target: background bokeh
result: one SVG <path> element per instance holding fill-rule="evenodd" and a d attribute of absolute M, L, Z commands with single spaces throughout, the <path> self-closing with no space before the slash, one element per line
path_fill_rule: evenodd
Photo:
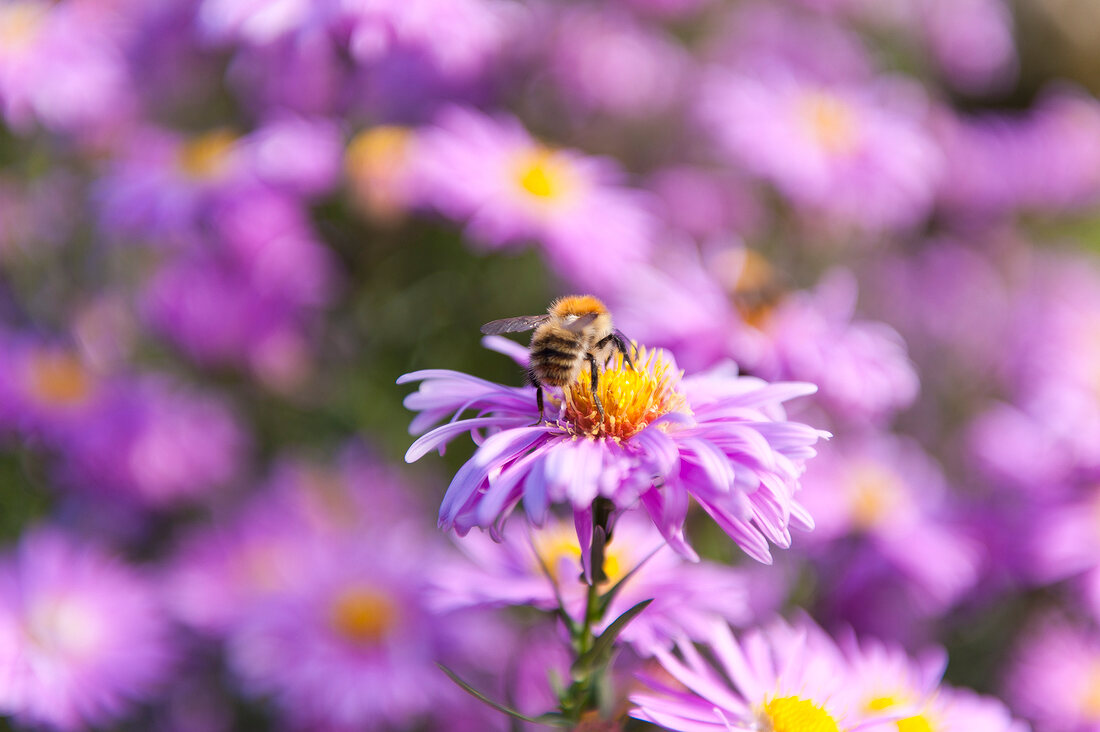
<path fill-rule="evenodd" d="M 1100 730 L 1100 100 L 1100 5 L 1083 0 L 5 0 L 0 5 L 0 703 L 10 729 L 509 730 L 508 721 L 459 691 L 434 665 L 442 660 L 494 696 L 535 714 L 554 705 L 545 669 L 566 664 L 547 615 L 531 609 L 455 609 L 439 597 L 461 542 L 434 530 L 439 497 L 474 447 L 458 440 L 442 459 L 402 460 L 411 440 L 400 374 L 441 367 L 520 387 L 523 370 L 479 341 L 481 323 L 541 311 L 557 295 L 587 291 L 603 298 L 631 339 L 668 349 L 689 374 L 734 361 L 744 374 L 817 383 L 819 393 L 791 404 L 792 417 L 835 434 L 808 465 L 800 497 L 818 524 L 766 567 L 755 566 L 718 528 L 702 520 L 689 531 L 704 558 L 737 567 L 754 601 L 744 626 L 800 607 L 831 632 L 850 627 L 916 651 L 934 644 L 948 649 L 947 680 L 999 697 L 1039 732 Z"/>

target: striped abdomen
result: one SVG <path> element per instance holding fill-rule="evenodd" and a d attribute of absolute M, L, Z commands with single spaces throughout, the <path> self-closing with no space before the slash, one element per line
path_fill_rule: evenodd
<path fill-rule="evenodd" d="M 571 384 L 576 380 L 583 365 L 586 350 L 584 341 L 579 335 L 552 324 L 545 324 L 537 329 L 533 335 L 530 347 L 530 368 L 532 375 L 540 384 L 550 386 L 565 386 Z"/>

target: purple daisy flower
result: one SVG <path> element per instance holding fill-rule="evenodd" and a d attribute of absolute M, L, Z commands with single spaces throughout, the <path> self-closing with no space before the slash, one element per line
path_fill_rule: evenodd
<path fill-rule="evenodd" d="M 546 421 L 540 423 L 534 387 L 509 387 L 450 370 L 419 371 L 402 376 L 397 383 L 422 382 L 418 391 L 406 398 L 405 406 L 420 413 L 409 427 L 414 434 L 453 414 L 451 421 L 424 434 L 406 452 L 409 463 L 468 431 L 479 445 L 475 454 L 456 474 L 441 505 L 438 525 L 464 535 L 475 526 L 490 528 L 497 537 L 501 522 L 521 499 L 532 523 L 543 525 L 551 504 L 568 504 L 573 509 L 580 545 L 588 550 L 593 532 L 593 503 L 598 498 L 609 499 L 616 509 L 627 509 L 640 501 L 673 549 L 694 560 L 698 558 L 682 534 L 691 496 L 753 559 L 770 563 L 769 541 L 784 548 L 790 545 L 790 528 L 812 529 L 812 518 L 794 498 L 805 461 L 816 453 L 811 445 L 828 434 L 785 418 L 781 402 L 816 391 L 813 385 L 800 383 L 768 383 L 725 369 L 683 379 L 667 352 L 639 348 L 631 369 L 618 354 L 601 374 L 597 390 L 606 415 L 598 414 L 587 378 L 547 397 Z M 477 416 L 460 419 L 468 409 Z M 586 550 L 584 567 L 590 569 Z"/>
<path fill-rule="evenodd" d="M 717 70 L 705 83 L 700 98 L 701 115 L 706 126 L 734 163 L 771 182 L 799 209 L 822 213 L 829 219 L 871 232 L 909 228 L 923 220 L 932 207 L 941 169 L 940 152 L 920 125 L 926 113 L 921 100 L 905 91 L 886 87 L 820 84 L 787 74 L 751 76 Z"/>
<path fill-rule="evenodd" d="M 623 580 L 622 586 L 601 622 L 594 629 L 597 633 L 638 602 L 652 598 L 653 603 L 618 636 L 644 657 L 657 647 L 667 648 L 682 633 L 701 640 L 712 619 L 718 616 L 740 626 L 750 620 L 747 579 L 739 570 L 712 563 L 689 564 L 669 548 L 656 528 L 640 511 L 630 511 L 617 518 L 612 539 L 605 548 L 603 568 L 607 579 L 599 584 L 603 591 Z M 457 543 L 468 560 L 445 563 L 434 575 L 439 590 L 438 605 L 445 609 L 484 605 L 530 605 L 547 610 L 557 609 L 559 597 L 566 611 L 579 623 L 586 612 L 587 586 L 582 580 L 581 549 L 572 523 L 553 519 L 537 530 L 519 522 L 512 522 L 504 530 L 502 543 L 493 543 L 486 535 L 470 535 Z"/>
<path fill-rule="evenodd" d="M 860 641 L 850 636 L 839 643 L 846 656 L 850 687 L 854 690 L 857 709 L 867 718 L 872 720 L 878 717 L 890 720 L 882 731 L 920 732 L 1026 732 L 1026 725 L 1014 719 L 1004 703 L 993 697 L 981 696 L 965 689 L 955 689 L 941 683 L 948 658 L 940 648 L 931 648 L 915 659 L 908 656 L 900 647 L 866 639 Z"/>
<path fill-rule="evenodd" d="M 534 238 L 544 245 L 547 257 L 555 268 L 573 277 L 586 276 L 598 282 L 615 281 L 625 263 L 640 261 L 651 248 L 654 224 L 645 194 L 621 186 L 622 173 L 613 161 L 586 156 L 575 150 L 549 148 L 532 137 L 514 118 L 486 116 L 471 109 L 451 107 L 439 115 L 435 126 L 422 130 L 416 143 L 417 179 L 421 200 L 454 219 L 467 221 L 466 233 L 475 241 L 489 248 L 500 248 Z"/>
<path fill-rule="evenodd" d="M 212 492 L 229 484 L 238 474 L 245 455 L 247 441 L 243 427 L 227 406 L 212 396 L 186 389 L 163 378 L 147 376 L 122 388 L 93 424 L 68 436 L 63 443 L 61 453 L 64 483 L 101 495 L 128 498 L 146 506 L 159 507 L 174 505 Z"/>
<path fill-rule="evenodd" d="M 164 678 L 171 658 L 166 625 L 155 598 L 153 585 L 135 571 L 93 547 L 82 545 L 56 529 L 37 529 L 25 535 L 16 550 L 0 559 L 0 706 L 0 710 L 25 722 L 69 731 L 107 724 L 125 714 L 128 704 L 147 698 Z"/>
<path fill-rule="evenodd" d="M 641 681 L 649 688 L 631 695 L 631 701 L 638 705 L 630 714 L 666 729 L 687 732 L 724 732 L 765 729 L 777 732 L 846 732 L 867 727 L 863 724 L 853 724 L 858 715 L 855 698 L 848 687 L 844 658 L 832 641 L 810 621 L 793 626 L 777 621 L 762 629 L 752 630 L 737 640 L 726 624 L 716 622 L 708 636 L 709 647 L 725 672 L 725 676 L 689 642 L 679 643 L 680 657 L 662 650 L 655 655 L 674 682 L 644 674 Z"/>
<path fill-rule="evenodd" d="M 1034 720 L 1041 730 L 1064 732 L 1092 732 L 1100 727 L 1100 636 L 1094 628 L 1077 624 L 1059 615 L 1044 616 L 1027 630 L 1015 651 L 1008 673 L 1005 693 L 1022 713 Z"/>

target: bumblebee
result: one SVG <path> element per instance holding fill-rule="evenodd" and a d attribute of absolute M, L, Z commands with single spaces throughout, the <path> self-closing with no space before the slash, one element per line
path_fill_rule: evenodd
<path fill-rule="evenodd" d="M 600 364 L 605 364 L 616 350 L 623 354 L 624 362 L 633 369 L 626 338 L 613 325 L 610 312 L 600 300 L 590 295 L 573 295 L 559 298 L 550 305 L 546 314 L 513 317 L 492 321 L 481 326 L 481 333 L 488 335 L 534 330 L 531 341 L 528 379 L 536 388 L 540 424 L 543 420 L 544 403 L 543 386 L 565 387 L 577 381 L 586 363 L 590 369 L 592 395 L 601 419 L 606 415 L 598 394 L 599 372 Z"/>

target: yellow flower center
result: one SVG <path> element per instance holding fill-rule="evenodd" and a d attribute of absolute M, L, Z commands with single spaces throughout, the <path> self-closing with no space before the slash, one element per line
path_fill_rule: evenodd
<path fill-rule="evenodd" d="M 579 579 L 581 574 L 581 551 L 576 533 L 573 527 L 565 524 L 556 524 L 540 530 L 533 534 L 532 543 L 541 565 L 535 569 L 541 574 L 544 566 L 552 581 L 558 585 L 562 579 Z M 607 578 L 606 583 L 612 586 L 625 575 L 628 562 L 619 548 L 612 543 L 606 546 L 604 560 L 604 572 Z M 564 578 L 558 575 L 563 562 L 567 566 L 575 569 L 573 576 Z"/>
<path fill-rule="evenodd" d="M 876 463 L 867 462 L 856 467 L 851 471 L 848 481 L 848 496 L 850 513 L 854 524 L 859 528 L 866 530 L 874 527 L 894 510 L 899 502 L 902 490 L 899 484 L 900 479 L 895 473 Z"/>
<path fill-rule="evenodd" d="M 37 3 L 24 2 L 14 4 L 0 10 L 0 53 L 21 50 L 29 46 L 33 43 L 46 16 L 46 7 Z"/>
<path fill-rule="evenodd" d="M 1084 686 L 1084 692 L 1079 704 L 1082 718 L 1091 721 L 1095 721 L 1100 720 L 1100 662 L 1097 662 L 1087 676 L 1087 680 Z"/>
<path fill-rule="evenodd" d="M 208 180 L 216 177 L 224 171 L 229 155 L 237 141 L 237 136 L 227 130 L 221 129 L 211 131 L 201 135 L 185 144 L 178 154 L 178 164 L 181 171 L 188 177 L 198 180 Z"/>
<path fill-rule="evenodd" d="M 409 153 L 413 140 L 412 132 L 406 127 L 382 125 L 360 132 L 349 144 L 345 159 L 345 167 L 356 202 L 373 218 L 388 221 L 396 219 L 405 209 L 405 177 L 408 170 Z"/>
<path fill-rule="evenodd" d="M 935 729 L 925 715 L 918 715 L 897 721 L 898 732 L 935 732 Z"/>
<path fill-rule="evenodd" d="M 351 587 L 339 593 L 332 605 L 330 618 L 331 626 L 340 636 L 356 644 L 363 645 L 374 645 L 383 639 L 395 626 L 398 618 L 398 609 L 391 598 L 385 594 L 371 587 Z"/>
<path fill-rule="evenodd" d="M 806 134 L 820 146 L 827 154 L 842 155 L 850 152 L 855 148 L 858 135 L 858 123 L 855 113 L 848 104 L 839 98 L 829 93 L 818 91 L 806 95 L 798 102 L 798 114 Z"/>
<path fill-rule="evenodd" d="M 573 191 L 577 186 L 576 176 L 569 162 L 560 155 L 546 148 L 537 148 L 521 156 L 516 162 L 514 172 L 516 182 L 522 194 L 537 203 L 542 204 L 559 201 Z"/>
<path fill-rule="evenodd" d="M 53 406 L 64 407 L 77 406 L 89 400 L 93 390 L 93 380 L 81 362 L 70 353 L 43 352 L 33 355 L 29 364 L 29 390 L 31 395 L 41 403 Z"/>
<path fill-rule="evenodd" d="M 840 732 L 837 722 L 824 709 L 811 701 L 792 696 L 773 699 L 765 704 L 763 711 L 772 732 Z"/>
<path fill-rule="evenodd" d="M 608 438 L 618 441 L 627 440 L 660 417 L 674 411 L 690 414 L 686 400 L 676 387 L 683 372 L 672 372 L 669 364 L 664 361 L 661 350 L 646 351 L 643 346 L 636 351 L 633 368 L 626 366 L 621 353 L 616 353 L 607 368 L 599 373 L 596 393 L 604 409 L 604 416 L 600 415 L 595 403 L 587 370 L 583 371 L 578 381 L 565 389 L 566 411 L 569 423 L 567 427 L 573 434 Z"/>
<path fill-rule="evenodd" d="M 25 626 L 27 635 L 38 648 L 47 653 L 63 655 L 73 658 L 91 654 L 97 648 L 104 631 L 99 616 L 77 600 L 63 597 L 38 600 L 30 606 Z"/>

